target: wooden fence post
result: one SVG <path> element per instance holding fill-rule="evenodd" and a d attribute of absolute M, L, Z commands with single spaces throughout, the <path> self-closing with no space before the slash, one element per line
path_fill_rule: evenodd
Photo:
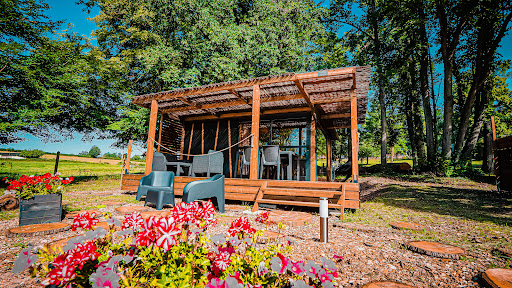
<path fill-rule="evenodd" d="M 126 160 L 125 169 L 125 173 L 128 174 L 129 174 L 129 170 L 131 157 L 131 150 L 132 148 L 133 140 L 129 140 L 127 156 Z"/>
<path fill-rule="evenodd" d="M 56 158 L 54 171 L 54 175 L 57 174 L 58 170 L 59 161 L 60 155 L 60 151 L 58 151 L 56 155 Z"/>
<path fill-rule="evenodd" d="M 151 173 L 152 169 L 153 158 L 154 140 L 156 129 L 158 110 L 158 104 L 156 100 L 152 100 L 149 127 L 147 145 L 146 159 L 145 170 L 145 175 L 147 175 Z"/>

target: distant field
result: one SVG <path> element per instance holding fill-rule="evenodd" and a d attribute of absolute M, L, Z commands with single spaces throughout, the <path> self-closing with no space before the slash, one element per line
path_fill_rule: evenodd
<path fill-rule="evenodd" d="M 114 165 L 116 164 L 120 164 L 121 160 L 110 159 L 94 158 L 85 157 L 73 156 L 60 155 L 59 159 L 62 160 L 66 160 L 83 162 L 98 163 L 106 163 Z M 40 157 L 43 159 L 55 159 L 57 155 L 50 154 L 46 154 Z"/>
<path fill-rule="evenodd" d="M 6 177 L 13 178 L 23 175 L 33 175 L 38 174 L 53 173 L 55 164 L 55 160 L 51 159 L 0 159 L 0 178 Z M 121 175 L 121 167 L 119 163 L 114 164 L 104 163 L 93 163 L 89 162 L 64 160 L 60 159 L 58 171 L 64 177 L 75 176 L 93 176 L 116 175 Z M 130 167 L 130 173 L 144 172 L 144 163 L 132 161 Z M 92 159 L 88 158 L 75 157 L 81 160 L 84 159 Z M 104 159 L 97 159 L 99 160 L 108 161 Z M 62 156 L 66 158 L 71 156 Z M 113 160 L 118 162 L 118 160 Z"/>

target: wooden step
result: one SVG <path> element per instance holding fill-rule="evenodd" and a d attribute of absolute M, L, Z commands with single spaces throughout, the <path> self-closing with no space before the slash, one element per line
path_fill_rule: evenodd
<path fill-rule="evenodd" d="M 319 197 L 332 198 L 337 194 L 341 194 L 341 191 L 337 191 L 315 190 L 292 189 L 272 188 L 265 188 L 267 189 L 263 190 L 265 195 L 271 195 L 294 196 L 315 197 Z"/>
<path fill-rule="evenodd" d="M 280 205 L 304 206 L 311 207 L 318 207 L 321 205 L 318 203 L 312 202 L 292 201 L 280 200 L 264 199 L 260 199 L 262 200 L 257 200 L 257 202 L 262 203 Z M 343 206 L 338 204 L 333 204 L 329 203 L 329 208 L 340 208 Z"/>

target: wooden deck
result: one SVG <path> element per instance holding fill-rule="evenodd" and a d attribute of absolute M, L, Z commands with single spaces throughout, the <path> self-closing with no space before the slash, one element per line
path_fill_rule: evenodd
<path fill-rule="evenodd" d="M 255 203 L 253 210 L 257 210 L 260 203 L 298 206 L 319 207 L 319 197 L 325 197 L 329 199 L 329 208 L 344 208 L 359 209 L 360 205 L 360 187 L 358 183 L 327 182 L 311 181 L 292 181 L 270 180 L 256 180 L 232 178 L 225 178 L 225 193 L 226 199 L 253 202 Z M 129 174 L 124 174 L 122 180 L 121 190 L 137 191 L 139 181 L 143 175 Z M 203 177 L 189 177 L 177 176 L 175 179 L 174 189 L 175 195 L 179 196 L 183 195 L 183 188 L 191 181 L 207 179 Z"/>

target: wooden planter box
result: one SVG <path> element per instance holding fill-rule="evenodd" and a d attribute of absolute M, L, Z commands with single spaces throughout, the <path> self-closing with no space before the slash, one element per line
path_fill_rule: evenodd
<path fill-rule="evenodd" d="M 19 222 L 19 226 L 22 226 L 34 224 L 60 222 L 62 214 L 62 194 L 48 194 L 46 195 L 37 195 L 30 199 L 21 201 L 20 205 Z"/>

